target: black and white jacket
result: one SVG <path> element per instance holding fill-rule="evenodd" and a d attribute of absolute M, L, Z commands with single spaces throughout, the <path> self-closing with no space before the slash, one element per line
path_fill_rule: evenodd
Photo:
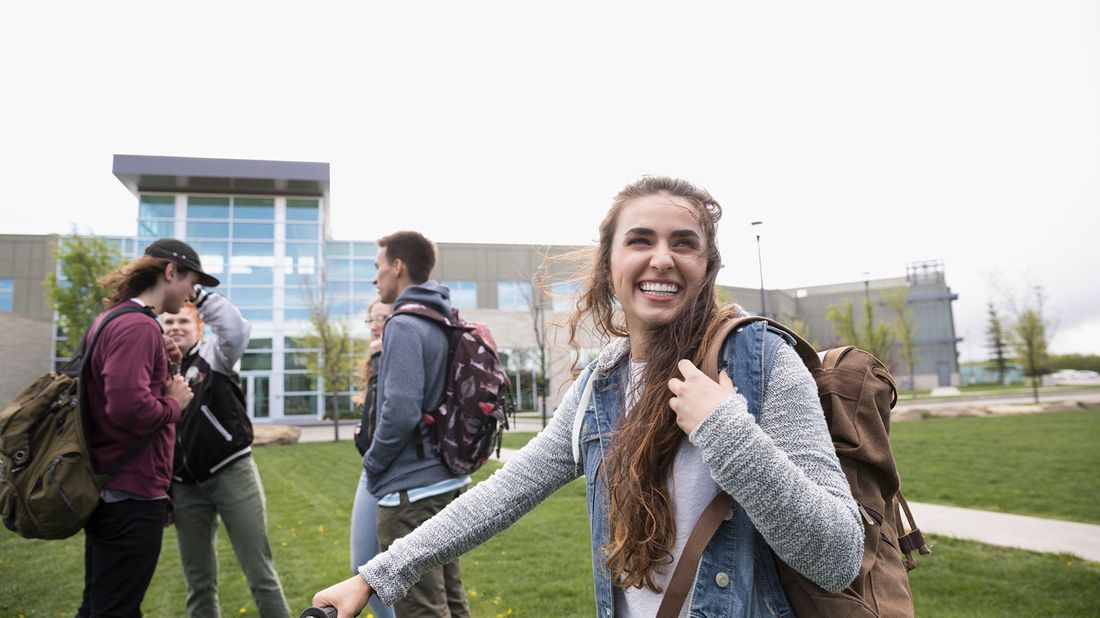
<path fill-rule="evenodd" d="M 253 434 L 238 376 L 233 368 L 244 352 L 250 340 L 251 325 L 228 299 L 220 295 L 204 291 L 196 302 L 201 316 L 211 334 L 188 351 L 182 361 L 180 371 L 193 391 L 194 397 L 177 424 L 173 478 L 175 482 L 192 483 L 206 480 L 231 463 L 250 454 Z"/>

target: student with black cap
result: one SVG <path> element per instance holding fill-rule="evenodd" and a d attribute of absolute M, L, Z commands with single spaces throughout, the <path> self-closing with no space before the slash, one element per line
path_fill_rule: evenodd
<path fill-rule="evenodd" d="M 171 376 L 165 341 L 155 316 L 165 312 L 176 312 L 193 296 L 196 284 L 218 286 L 218 280 L 204 272 L 197 254 L 188 244 L 172 239 L 160 239 L 145 249 L 145 254 L 98 281 L 110 294 L 103 302 L 107 308 L 93 323 L 93 330 L 121 308 L 139 309 L 119 315 L 105 324 L 91 356 L 86 361 L 83 384 L 88 396 L 89 435 L 96 473 L 106 474 L 123 464 L 101 491 L 100 503 L 85 526 L 85 584 L 78 616 L 141 616 L 140 607 L 159 558 L 165 522 L 168 518 L 175 424 L 194 395 L 181 376 Z"/>

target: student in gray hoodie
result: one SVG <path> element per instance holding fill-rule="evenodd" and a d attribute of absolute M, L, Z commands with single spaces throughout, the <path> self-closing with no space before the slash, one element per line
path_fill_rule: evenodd
<path fill-rule="evenodd" d="M 471 483 L 468 476 L 455 476 L 434 451 L 421 420 L 423 412 L 439 405 L 443 399 L 448 351 L 448 336 L 439 325 L 417 315 L 399 314 L 402 305 L 417 303 L 448 317 L 452 314 L 448 288 L 428 280 L 435 263 L 435 246 L 420 233 L 403 231 L 379 239 L 375 281 L 381 302 L 394 304 L 395 315 L 387 321 L 383 336 L 387 351 L 382 355 L 377 390 L 377 426 L 363 461 L 369 490 L 379 499 L 377 532 L 381 550 L 386 550 L 395 540 L 408 534 L 455 499 Z M 458 559 L 425 572 L 404 598 L 395 603 L 396 613 L 403 618 L 419 616 L 465 617 L 469 615 Z"/>

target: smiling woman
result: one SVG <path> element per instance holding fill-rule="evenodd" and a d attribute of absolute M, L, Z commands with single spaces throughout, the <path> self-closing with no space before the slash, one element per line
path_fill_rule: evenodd
<path fill-rule="evenodd" d="M 859 568 L 864 531 L 828 434 L 813 380 L 788 342 L 758 322 L 732 332 L 722 345 L 722 371 L 715 382 L 687 359 L 700 359 L 709 332 L 730 311 L 718 311 L 714 284 L 721 262 L 715 239 L 722 208 L 708 192 L 682 179 L 646 176 L 619 192 L 599 228 L 599 244 L 577 292 L 576 308 L 570 319 L 570 340 L 575 343 L 588 327 L 611 340 L 575 381 L 548 426 L 493 475 L 359 569 L 359 575 L 316 594 L 314 605 L 339 607 L 341 617 L 355 615 L 374 593 L 388 604 L 403 596 L 426 568 L 451 561 L 506 528 L 562 486 L 584 474 L 589 514 L 595 597 L 599 616 L 770 615 L 789 611 L 774 562 L 776 556 L 821 587 L 835 592 L 849 585 Z M 670 594 L 672 573 L 701 514 L 722 491 L 737 500 L 704 550 L 698 569 L 686 570 L 690 595 Z M 380 251 L 379 290 L 391 275 Z"/>

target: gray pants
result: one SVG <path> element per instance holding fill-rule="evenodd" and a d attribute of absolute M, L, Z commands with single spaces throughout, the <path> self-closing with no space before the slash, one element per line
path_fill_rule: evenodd
<path fill-rule="evenodd" d="M 468 618 L 469 614 L 465 591 L 462 585 L 459 560 L 424 572 L 418 582 L 411 587 L 405 597 L 396 601 L 394 605 L 398 618 Z M 378 540 L 382 550 L 386 550 L 395 540 L 404 536 L 440 511 L 460 494 L 460 489 L 451 492 L 410 503 L 406 491 L 400 491 L 400 505 L 395 507 L 378 506 Z"/>
<path fill-rule="evenodd" d="M 289 616 L 289 608 L 275 568 L 267 533 L 265 497 L 257 468 L 250 456 L 229 465 L 210 479 L 194 484 L 173 483 L 172 496 L 175 506 L 175 523 L 180 556 L 187 589 L 187 613 L 193 618 L 220 617 L 217 586 L 218 568 L 216 545 L 217 517 L 221 517 L 238 560 L 247 580 L 261 617 L 283 618 Z"/>

